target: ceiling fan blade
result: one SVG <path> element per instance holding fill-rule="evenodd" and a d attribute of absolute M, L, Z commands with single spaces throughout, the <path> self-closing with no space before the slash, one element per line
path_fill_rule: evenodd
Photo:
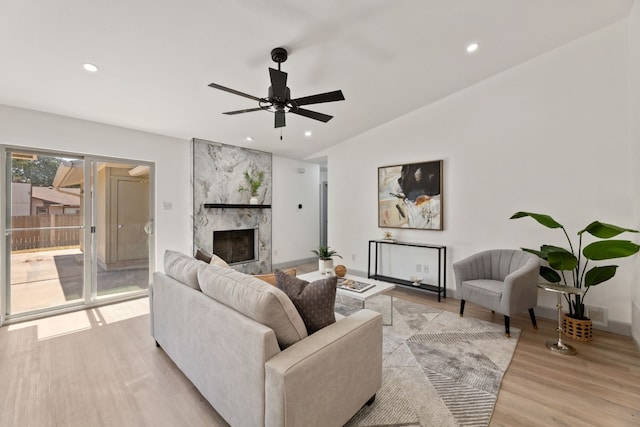
<path fill-rule="evenodd" d="M 303 97 L 292 100 L 293 105 L 299 105 L 297 106 L 329 102 L 340 101 L 345 99 L 341 90 L 335 91 Z"/>
<path fill-rule="evenodd" d="M 284 101 L 287 97 L 287 89 L 286 85 L 287 79 L 287 73 L 269 67 L 272 93 L 269 95 Z"/>
<path fill-rule="evenodd" d="M 211 83 L 207 86 L 217 89 L 221 90 L 237 95 L 251 99 L 259 102 L 260 98 L 251 95 L 232 89 L 213 83 Z"/>
<path fill-rule="evenodd" d="M 285 113 L 282 111 L 276 111 L 275 114 L 275 128 L 285 127 L 286 126 Z"/>
<path fill-rule="evenodd" d="M 252 108 L 248 109 L 238 110 L 226 112 L 221 113 L 223 114 L 228 115 L 233 115 L 240 114 L 244 113 L 257 111 L 264 110 L 264 108 L 260 107 L 255 107 L 257 108 Z"/>
<path fill-rule="evenodd" d="M 326 123 L 334 117 L 329 115 L 305 109 L 299 108 L 293 108 L 288 112 L 292 113 L 313 119 L 321 121 Z"/>

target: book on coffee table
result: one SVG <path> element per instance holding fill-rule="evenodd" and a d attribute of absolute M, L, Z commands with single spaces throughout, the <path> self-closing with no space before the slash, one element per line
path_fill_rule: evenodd
<path fill-rule="evenodd" d="M 362 293 L 376 286 L 375 285 L 366 283 L 358 282 L 352 279 L 339 278 L 337 282 L 337 287 L 342 289 L 355 292 Z"/>

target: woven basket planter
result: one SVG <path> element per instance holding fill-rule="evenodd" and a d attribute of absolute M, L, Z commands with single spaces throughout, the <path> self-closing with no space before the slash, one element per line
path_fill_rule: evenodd
<path fill-rule="evenodd" d="M 593 334 L 592 329 L 592 323 L 591 319 L 581 320 L 575 319 L 565 314 L 564 316 L 563 323 L 564 335 L 575 340 L 584 342 L 588 342 L 592 341 Z"/>

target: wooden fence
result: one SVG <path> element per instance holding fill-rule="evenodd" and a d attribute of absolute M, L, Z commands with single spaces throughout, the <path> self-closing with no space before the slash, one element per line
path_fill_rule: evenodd
<path fill-rule="evenodd" d="M 78 246 L 82 235 L 80 228 L 50 228 L 53 227 L 78 227 L 81 223 L 81 216 L 78 214 L 60 214 L 56 215 L 44 215 L 16 216 L 12 217 L 11 250 L 13 251 L 35 249 L 40 249 L 61 247 Z M 41 230 L 32 230 L 35 228 L 48 228 Z M 27 230 L 15 230 L 17 229 L 29 229 Z"/>

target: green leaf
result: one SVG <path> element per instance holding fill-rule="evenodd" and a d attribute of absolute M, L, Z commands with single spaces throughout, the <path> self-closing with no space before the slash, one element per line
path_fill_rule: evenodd
<path fill-rule="evenodd" d="M 544 278 L 547 281 L 551 283 L 559 283 L 561 280 L 561 276 L 554 270 L 553 269 L 546 266 L 541 266 L 540 269 L 540 276 Z"/>
<path fill-rule="evenodd" d="M 574 254 L 570 251 L 564 248 L 556 246 L 550 245 L 542 245 L 541 248 L 541 252 L 544 256 L 544 259 L 548 259 L 549 253 L 554 252 L 561 252 L 573 255 Z"/>
<path fill-rule="evenodd" d="M 509 219 L 515 219 L 525 217 L 530 217 L 534 219 L 539 223 L 546 227 L 551 228 L 563 228 L 563 226 L 548 215 L 528 212 L 524 212 L 520 211 L 512 215 Z"/>
<path fill-rule="evenodd" d="M 610 224 L 602 223 L 598 221 L 594 221 L 585 228 L 585 229 L 578 232 L 578 236 L 585 232 L 587 232 L 596 237 L 604 239 L 608 239 L 616 236 L 624 232 L 629 232 L 638 233 L 638 230 L 629 229 Z"/>
<path fill-rule="evenodd" d="M 535 255 L 541 258 L 546 260 L 546 255 L 539 251 L 533 249 L 525 248 L 520 248 L 524 251 Z"/>
<path fill-rule="evenodd" d="M 583 250 L 583 255 L 590 260 L 604 260 L 625 257 L 633 255 L 640 250 L 640 246 L 630 241 L 622 240 L 608 240 L 602 241 L 594 242 L 586 246 Z"/>
<path fill-rule="evenodd" d="M 585 274 L 585 278 L 584 285 L 586 287 L 590 286 L 594 286 L 604 282 L 610 279 L 615 276 L 617 267 L 619 266 L 613 265 L 609 266 L 595 267 L 591 269 Z"/>
<path fill-rule="evenodd" d="M 550 267 L 556 270 L 562 270 L 566 271 L 575 269 L 578 264 L 577 258 L 570 252 L 564 250 L 562 251 L 549 251 L 547 259 Z"/>

